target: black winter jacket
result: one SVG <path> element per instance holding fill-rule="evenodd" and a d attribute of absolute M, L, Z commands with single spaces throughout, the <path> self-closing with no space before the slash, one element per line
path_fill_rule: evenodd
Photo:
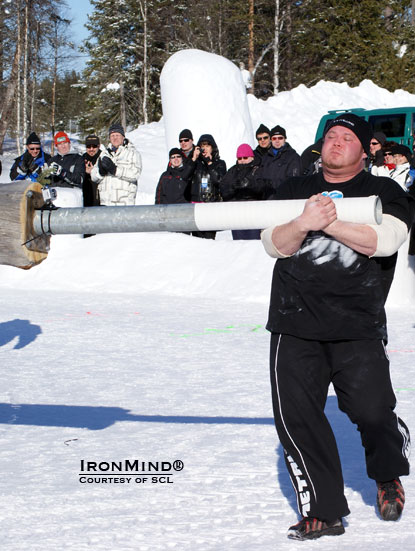
<path fill-rule="evenodd" d="M 54 162 L 60 165 L 64 172 L 57 176 L 53 175 L 51 179 L 51 185 L 58 187 L 77 187 L 82 188 L 83 183 L 85 176 L 85 164 L 84 159 L 81 155 L 74 153 L 69 153 L 63 156 L 59 154 L 55 155 L 51 160 L 50 163 Z"/>
<path fill-rule="evenodd" d="M 223 178 L 220 184 L 220 189 L 221 195 L 224 201 L 237 201 L 264 200 L 272 193 L 273 189 L 271 185 L 262 179 L 257 177 L 260 163 L 258 160 L 254 159 L 250 164 L 236 164 L 229 169 Z"/>
<path fill-rule="evenodd" d="M 184 162 L 181 167 L 176 168 L 169 166 L 165 172 L 161 175 L 156 189 L 155 200 L 155 204 L 172 204 L 189 203 L 189 196 L 190 180 L 194 170 L 194 164 L 191 160 L 188 162 Z"/>
<path fill-rule="evenodd" d="M 211 164 L 208 164 L 205 159 L 200 157 L 197 159 L 191 189 L 191 202 L 214 202 L 221 200 L 219 185 L 226 172 L 226 164 L 224 160 L 218 159 L 214 159 Z"/>
<path fill-rule="evenodd" d="M 301 174 L 301 159 L 297 152 L 286 142 L 284 146 L 275 155 L 272 147 L 262 159 L 260 175 L 259 176 L 265 180 L 270 180 L 275 191 L 285 180 L 291 177 L 298 176 Z"/>
<path fill-rule="evenodd" d="M 264 148 L 259 145 L 255 148 L 254 153 L 254 158 L 260 162 L 262 162 L 263 159 L 265 155 L 269 152 L 269 148 Z"/>
<path fill-rule="evenodd" d="M 99 206 L 100 202 L 99 199 L 99 195 L 97 189 L 97 183 L 92 181 L 91 174 L 85 171 L 85 173 L 82 187 L 83 189 L 84 207 L 95 206 Z M 101 153 L 101 149 L 97 149 L 99 150 L 93 155 L 89 155 L 88 152 L 83 154 L 84 163 L 91 162 L 93 166 L 96 164 Z"/>

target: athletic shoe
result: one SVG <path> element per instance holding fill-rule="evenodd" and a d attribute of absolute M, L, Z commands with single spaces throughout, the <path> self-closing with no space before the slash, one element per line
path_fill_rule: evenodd
<path fill-rule="evenodd" d="M 399 478 L 393 480 L 384 482 L 376 482 L 378 490 L 377 495 L 377 504 L 380 515 L 385 521 L 395 521 L 399 519 L 403 511 L 405 500 L 405 493 Z"/>
<path fill-rule="evenodd" d="M 322 521 L 317 518 L 311 517 L 304 517 L 300 522 L 290 527 L 287 534 L 289 539 L 303 540 L 316 539 L 322 536 L 329 535 L 335 536 L 343 534 L 345 530 L 341 519 L 337 519 L 333 521 L 329 522 Z"/>

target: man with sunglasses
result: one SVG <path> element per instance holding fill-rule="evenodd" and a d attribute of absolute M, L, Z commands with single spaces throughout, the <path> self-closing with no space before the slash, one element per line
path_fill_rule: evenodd
<path fill-rule="evenodd" d="M 375 167 L 381 167 L 384 163 L 384 158 L 383 147 L 386 143 L 387 139 L 386 135 L 382 132 L 375 132 L 370 142 L 370 149 L 368 157 L 367 164 L 369 171 L 373 173 L 377 171 Z"/>
<path fill-rule="evenodd" d="M 285 129 L 278 125 L 271 129 L 271 146 L 262 159 L 260 177 L 267 181 L 271 181 L 272 185 L 275 191 L 286 180 L 291 177 L 298 176 L 301 174 L 301 159 L 297 152 L 293 149 L 287 141 L 287 137 Z"/>
<path fill-rule="evenodd" d="M 188 129 L 183 129 L 179 135 L 179 139 L 180 149 L 184 162 L 191 161 L 195 162 L 198 156 L 198 152 L 196 150 L 194 145 L 192 132 Z"/>
<path fill-rule="evenodd" d="M 99 206 L 99 199 L 97 191 L 97 184 L 91 180 L 91 173 L 93 168 L 97 162 L 101 152 L 100 145 L 100 140 L 98 136 L 91 134 L 86 137 L 85 142 L 86 151 L 83 156 L 85 163 L 85 176 L 83 186 L 84 206 Z"/>
<path fill-rule="evenodd" d="M 263 158 L 268 152 L 271 146 L 271 137 L 269 128 L 264 125 L 265 124 L 260 124 L 256 132 L 256 138 L 258 145 L 254 151 L 255 159 L 261 162 Z"/>
<path fill-rule="evenodd" d="M 11 181 L 29 179 L 34 182 L 35 182 L 42 171 L 42 168 L 49 163 L 51 156 L 43 151 L 41 145 L 40 140 L 36 133 L 32 132 L 28 137 L 26 141 L 26 149 L 25 153 L 15 159 L 10 171 L 10 177 Z"/>

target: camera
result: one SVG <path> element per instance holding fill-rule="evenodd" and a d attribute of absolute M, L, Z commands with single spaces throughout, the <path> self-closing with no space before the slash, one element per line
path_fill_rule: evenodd
<path fill-rule="evenodd" d="M 45 186 L 42 190 L 43 201 L 44 200 L 46 204 L 50 204 L 51 202 L 57 198 L 57 190 L 48 186 Z"/>

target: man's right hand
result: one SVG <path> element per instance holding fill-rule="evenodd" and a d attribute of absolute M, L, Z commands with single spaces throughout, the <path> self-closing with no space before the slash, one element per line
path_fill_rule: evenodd
<path fill-rule="evenodd" d="M 312 196 L 306 201 L 303 212 L 296 220 L 301 230 L 305 232 L 322 230 L 337 219 L 337 214 L 335 204 L 331 198 L 321 194 L 317 194 Z"/>
<path fill-rule="evenodd" d="M 59 164 L 55 162 L 52 162 L 50 166 L 51 166 L 53 175 L 58 176 L 60 176 L 62 172 L 62 166 Z"/>
<path fill-rule="evenodd" d="M 98 159 L 98 166 L 100 174 L 104 176 L 108 174 L 115 175 L 116 173 L 116 166 L 112 160 L 109 157 L 105 156 L 103 157 Z"/>
<path fill-rule="evenodd" d="M 26 151 L 23 155 L 20 167 L 23 170 L 21 171 L 27 172 L 29 171 L 32 164 L 33 158 L 31 154 L 26 149 Z"/>
<path fill-rule="evenodd" d="M 310 197 L 306 202 L 302 214 L 289 222 L 275 227 L 272 232 L 271 239 L 273 245 L 278 253 L 279 257 L 290 256 L 298 251 L 309 231 L 316 231 L 323 230 L 337 219 L 337 215 L 335 205 L 332 199 L 321 194 L 317 194 Z"/>

